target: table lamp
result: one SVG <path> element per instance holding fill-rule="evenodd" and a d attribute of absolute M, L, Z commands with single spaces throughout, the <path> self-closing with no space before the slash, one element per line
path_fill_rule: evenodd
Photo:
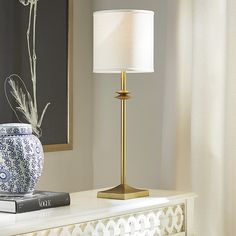
<path fill-rule="evenodd" d="M 145 10 L 120 10 L 114 10 L 96 11 L 93 15 L 94 24 L 93 59 L 93 73 L 120 73 L 121 77 L 121 89 L 117 92 L 118 96 L 116 98 L 121 101 L 121 184 L 111 189 L 98 192 L 97 197 L 102 198 L 118 199 L 122 200 L 140 197 L 144 197 L 149 195 L 149 191 L 137 189 L 130 186 L 126 183 L 126 102 L 130 97 L 130 93 L 126 87 L 126 73 L 140 73 L 153 72 L 154 36 L 154 12 Z"/>

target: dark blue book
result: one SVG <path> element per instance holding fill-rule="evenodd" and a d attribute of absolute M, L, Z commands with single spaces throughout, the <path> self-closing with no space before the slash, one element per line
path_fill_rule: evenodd
<path fill-rule="evenodd" d="M 30 196 L 18 197 L 0 196 L 0 212 L 15 213 L 20 213 L 34 211 L 44 209 L 57 207 L 70 205 L 70 197 L 69 193 L 59 192 L 39 191 L 35 191 L 33 195 Z"/>

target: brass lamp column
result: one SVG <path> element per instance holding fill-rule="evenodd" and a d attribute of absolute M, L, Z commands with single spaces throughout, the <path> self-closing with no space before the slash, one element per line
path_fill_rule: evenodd
<path fill-rule="evenodd" d="M 124 186 L 126 182 L 126 100 L 130 98 L 129 93 L 130 92 L 126 90 L 126 73 L 124 70 L 121 74 L 121 90 L 117 92 L 119 94 L 116 98 L 121 100 L 121 185 L 123 185 Z"/>
<path fill-rule="evenodd" d="M 120 100 L 121 104 L 121 183 L 117 187 L 104 191 L 98 192 L 97 197 L 102 198 L 120 199 L 122 200 L 140 197 L 144 197 L 149 195 L 149 191 L 137 189 L 129 186 L 126 181 L 126 101 L 130 98 L 129 93 L 126 87 L 126 73 L 145 73 L 154 71 L 153 66 L 154 36 L 153 30 L 154 28 L 154 12 L 145 10 L 139 10 L 124 9 L 120 10 L 114 10 L 98 11 L 93 13 L 94 23 L 93 58 L 93 69 L 94 73 L 121 73 L 121 87 L 116 98 Z"/>
<path fill-rule="evenodd" d="M 101 191 L 96 195 L 100 198 L 105 198 L 118 199 L 122 200 L 141 197 L 149 196 L 149 191 L 147 190 L 142 190 L 136 189 L 126 184 L 126 100 L 130 99 L 129 92 L 126 88 L 126 73 L 124 70 L 121 74 L 121 90 L 116 93 L 120 94 L 115 98 L 121 100 L 121 184 L 114 188 L 105 191 Z"/>

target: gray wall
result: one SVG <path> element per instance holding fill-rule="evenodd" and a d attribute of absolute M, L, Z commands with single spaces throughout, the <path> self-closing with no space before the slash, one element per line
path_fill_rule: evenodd
<path fill-rule="evenodd" d="M 133 185 L 142 187 L 157 188 L 161 186 L 161 159 L 162 145 L 161 141 L 162 133 L 163 95 L 164 91 L 165 61 L 166 35 L 166 29 L 165 24 L 166 20 L 167 0 L 118 0 L 93 0 L 93 10 L 128 8 L 152 10 L 155 12 L 155 73 L 147 74 L 128 74 L 127 81 L 127 86 L 131 93 L 133 99 L 128 101 L 127 112 L 127 143 L 128 182 Z M 119 173 L 120 161 L 120 105 L 118 100 L 114 99 L 115 91 L 119 90 L 119 75 L 114 75 L 94 74 L 93 92 L 94 96 L 93 100 L 94 106 L 93 135 L 93 141 L 94 185 L 95 188 L 119 184 L 120 171 Z"/>
<path fill-rule="evenodd" d="M 74 66 L 73 70 L 74 74 L 74 143 L 74 147 L 73 151 L 46 153 L 45 160 L 44 171 L 37 188 L 46 190 L 63 191 L 73 192 L 92 188 L 93 182 L 92 144 L 92 121 L 93 113 L 92 106 L 93 103 L 92 78 L 92 6 L 90 0 L 75 0 L 74 5 Z"/>
<path fill-rule="evenodd" d="M 118 100 L 114 99 L 115 91 L 119 90 L 119 75 L 92 74 L 92 12 L 96 10 L 125 8 L 155 10 L 155 73 L 147 74 L 128 74 L 128 88 L 132 93 L 132 98 L 128 103 L 127 111 L 128 165 L 128 182 L 135 186 L 154 188 L 173 187 L 172 179 L 168 176 L 173 166 L 170 162 L 174 153 L 174 148 L 169 140 L 173 135 L 169 120 L 169 116 L 174 112 L 170 105 L 175 96 L 175 89 L 166 91 L 167 85 L 175 80 L 168 65 L 172 57 L 171 46 L 175 39 L 168 36 L 167 27 L 173 30 L 174 22 L 169 22 L 171 11 L 167 11 L 172 5 L 171 1 L 159 0 L 74 0 L 74 150 L 66 152 L 47 153 L 45 159 L 45 166 L 43 175 L 38 186 L 41 189 L 47 189 L 72 192 L 87 189 L 111 186 L 119 184 L 120 180 L 120 105 Z M 166 80 L 166 76 L 171 77 Z M 170 144 L 170 148 L 165 146 Z M 162 156 L 168 157 L 162 159 Z"/>

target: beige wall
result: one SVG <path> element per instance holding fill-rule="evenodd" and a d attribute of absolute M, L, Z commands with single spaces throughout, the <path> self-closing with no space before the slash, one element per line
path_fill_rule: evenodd
<path fill-rule="evenodd" d="M 104 0 L 93 0 L 93 10 L 114 9 L 122 8 L 145 9 L 155 11 L 155 73 L 147 74 L 132 74 L 128 75 L 128 90 L 131 91 L 133 99 L 128 101 L 127 133 L 128 148 L 127 153 L 128 171 L 128 182 L 133 185 L 154 188 L 160 187 L 161 183 L 161 150 L 163 102 L 165 67 L 166 26 L 165 28 L 167 5 L 166 0 Z M 119 90 L 119 75 L 114 75 L 94 74 L 94 100 L 93 140 L 94 188 L 118 184 L 120 175 L 119 171 L 120 161 L 120 139 L 119 135 L 120 129 L 120 106 L 118 101 L 114 99 L 115 91 Z"/>
<path fill-rule="evenodd" d="M 93 178 L 92 149 L 92 118 L 93 114 L 92 105 L 93 101 L 92 84 L 92 75 L 91 71 L 92 65 L 92 29 L 91 0 L 74 0 L 74 70 L 73 68 L 74 75 L 74 143 L 74 147 L 73 151 L 46 153 L 45 160 L 44 171 L 42 176 L 38 185 L 38 189 L 73 192 L 92 188 Z"/>

